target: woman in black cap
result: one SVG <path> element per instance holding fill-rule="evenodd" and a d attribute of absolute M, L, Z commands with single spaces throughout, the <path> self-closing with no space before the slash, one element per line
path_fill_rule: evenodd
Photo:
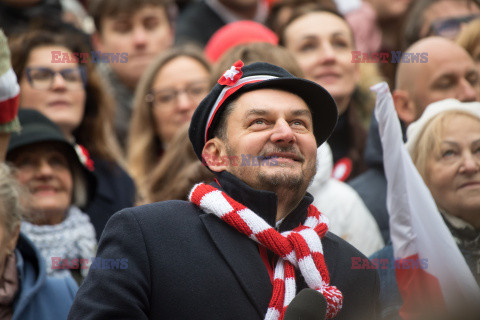
<path fill-rule="evenodd" d="M 24 109 L 19 111 L 19 118 L 22 128 L 22 132 L 12 134 L 7 153 L 7 160 L 15 166 L 15 176 L 18 182 L 31 192 L 28 201 L 29 222 L 23 222 L 21 230 L 39 249 L 46 261 L 48 275 L 61 276 L 69 275 L 71 270 L 78 281 L 87 275 L 88 269 L 88 263 L 95 254 L 97 244 L 94 229 L 87 214 L 81 211 L 87 206 L 95 189 L 95 180 L 92 174 L 81 161 L 88 162 L 81 150 L 77 149 L 65 139 L 58 127 L 47 118 L 37 111 Z"/>

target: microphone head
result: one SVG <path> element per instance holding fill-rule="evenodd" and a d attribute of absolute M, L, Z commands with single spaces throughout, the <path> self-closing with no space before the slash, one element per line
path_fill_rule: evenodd
<path fill-rule="evenodd" d="M 288 306 L 285 312 L 284 320 L 322 320 L 326 319 L 327 306 L 327 302 L 324 296 L 319 292 L 311 288 L 307 288 L 302 290 L 296 295 Z"/>

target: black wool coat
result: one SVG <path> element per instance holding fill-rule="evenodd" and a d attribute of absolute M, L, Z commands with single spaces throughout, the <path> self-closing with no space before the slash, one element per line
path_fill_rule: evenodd
<path fill-rule="evenodd" d="M 105 267 L 92 269 L 79 290 L 69 315 L 69 320 L 116 319 L 239 319 L 264 319 L 272 294 L 272 285 L 266 266 L 261 258 L 257 244 L 212 214 L 206 214 L 193 204 L 185 201 L 166 201 L 120 211 L 110 219 L 100 241 L 97 259 L 128 259 L 128 266 L 124 268 L 113 268 L 109 262 Z M 322 240 L 324 254 L 332 285 L 337 286 L 344 295 L 344 306 L 335 319 L 375 319 L 379 288 L 378 273 L 372 269 L 352 269 L 352 258 L 366 258 L 359 251 L 340 238 L 328 232 Z M 216 185 L 237 201 L 247 206 L 274 227 L 277 199 L 275 193 L 253 189 L 229 173 L 223 172 L 217 176 Z M 279 227 L 280 231 L 291 230 L 305 220 L 308 207 L 314 198 L 308 193 L 298 206 L 284 219 Z M 307 286 L 302 277 L 297 275 L 297 291 Z"/>

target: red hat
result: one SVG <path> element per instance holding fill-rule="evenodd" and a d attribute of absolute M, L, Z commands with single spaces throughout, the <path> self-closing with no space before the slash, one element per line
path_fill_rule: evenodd
<path fill-rule="evenodd" d="M 209 40 L 205 48 L 205 55 L 212 63 L 217 61 L 225 51 L 237 45 L 255 42 L 265 42 L 277 45 L 278 43 L 278 37 L 273 31 L 261 24 L 250 20 L 244 20 L 230 23 L 217 30 Z"/>

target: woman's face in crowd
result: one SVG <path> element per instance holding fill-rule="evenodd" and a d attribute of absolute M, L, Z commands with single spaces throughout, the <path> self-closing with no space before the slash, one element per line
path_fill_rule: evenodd
<path fill-rule="evenodd" d="M 83 83 L 80 78 L 79 63 L 66 62 L 56 63 L 52 62 L 54 51 L 60 51 L 59 59 L 63 60 L 63 54 L 68 54 L 70 58 L 72 52 L 65 47 L 53 46 L 42 46 L 32 50 L 27 61 L 25 71 L 30 73 L 30 79 L 34 82 L 33 86 L 29 83 L 27 74 L 24 74 L 20 83 L 20 105 L 25 108 L 34 109 L 42 113 L 58 125 L 64 134 L 68 137 L 72 136 L 72 132 L 80 125 L 84 115 L 86 97 L 86 93 Z M 56 73 L 52 76 L 52 71 Z"/>
<path fill-rule="evenodd" d="M 152 109 L 156 127 L 157 134 L 164 145 L 169 143 L 179 128 L 184 124 L 190 121 L 194 111 L 197 106 L 209 91 L 210 87 L 209 82 L 209 71 L 199 62 L 193 58 L 185 56 L 180 56 L 170 61 L 161 68 L 153 81 L 152 88 L 155 97 L 152 105 Z"/>
<path fill-rule="evenodd" d="M 35 214 L 36 224 L 47 224 L 54 225 L 62 222 L 66 211 L 72 202 L 73 184 L 72 175 L 68 161 L 62 146 L 56 143 L 49 142 L 37 143 L 39 144 L 25 146 L 15 151 L 11 159 L 16 170 L 15 175 L 16 179 L 31 192 L 30 209 Z"/>
<path fill-rule="evenodd" d="M 427 160 L 426 167 L 426 174 L 425 180 L 439 208 L 472 224 L 477 228 L 480 228 L 480 120 L 466 115 L 455 115 L 454 117 L 446 119 L 443 128 L 443 133 L 438 154 L 432 153 Z"/>
<path fill-rule="evenodd" d="M 285 45 L 297 60 L 304 73 L 306 78 L 317 83 L 327 89 L 336 101 L 340 114 L 344 112 L 347 106 L 359 78 L 359 69 L 356 63 L 352 63 L 352 51 L 355 51 L 352 35 L 349 27 L 345 21 L 339 17 L 329 12 L 313 12 L 304 15 L 296 19 L 288 25 L 284 32 Z"/>

